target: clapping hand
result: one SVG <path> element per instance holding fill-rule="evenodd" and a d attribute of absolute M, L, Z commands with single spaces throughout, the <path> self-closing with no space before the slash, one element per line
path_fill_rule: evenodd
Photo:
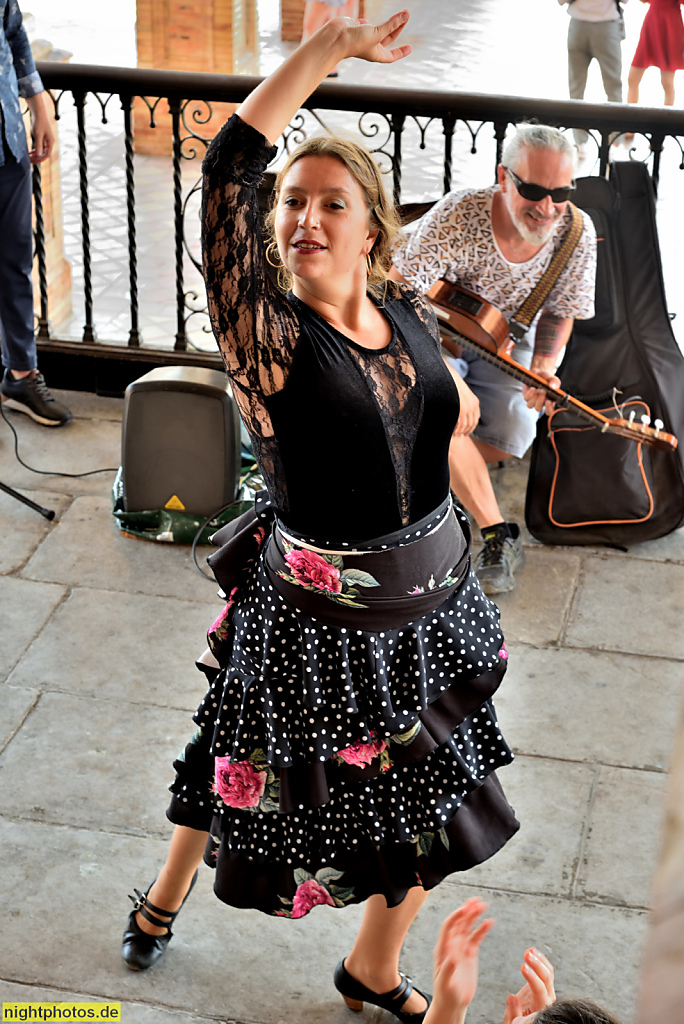
<path fill-rule="evenodd" d="M 467 1008 L 474 997 L 477 988 L 479 947 L 483 939 L 493 926 L 493 920 L 486 920 L 478 925 L 477 920 L 486 910 L 488 905 L 477 898 L 471 898 L 447 918 L 440 931 L 434 953 L 434 991 L 433 1002 L 425 1017 L 424 1024 L 462 1024 Z"/>
<path fill-rule="evenodd" d="M 554 978 L 553 966 L 543 953 L 533 947 L 525 952 L 521 970 L 525 983 L 518 993 L 507 997 L 506 1008 L 503 1024 L 525 1024 L 531 1015 L 541 1010 L 555 1001 Z"/>

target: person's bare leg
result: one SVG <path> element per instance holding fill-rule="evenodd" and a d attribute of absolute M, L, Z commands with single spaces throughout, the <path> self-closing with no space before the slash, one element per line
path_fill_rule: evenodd
<path fill-rule="evenodd" d="M 501 461 L 510 458 L 509 454 L 498 450 L 469 436 L 456 436 L 451 439 L 449 454 L 450 485 L 459 502 L 475 519 L 480 529 L 502 522 L 503 518 L 496 499 L 490 477 L 487 462 Z"/>
<path fill-rule="evenodd" d="M 420 887 L 411 888 L 402 903 L 393 908 L 388 908 L 383 895 L 372 895 L 366 902 L 362 923 L 350 954 L 345 958 L 345 969 L 358 981 L 377 994 L 383 994 L 396 988 L 400 981 L 398 973 L 399 959 L 403 943 L 410 926 L 427 896 L 427 892 Z M 402 1008 L 406 1013 L 422 1013 L 426 1008 L 426 1000 L 414 990 Z"/>
<path fill-rule="evenodd" d="M 627 102 L 637 104 L 639 99 L 639 87 L 645 71 L 645 69 L 631 66 L 628 75 L 628 89 Z"/>
<path fill-rule="evenodd" d="M 148 894 L 149 901 L 159 908 L 173 912 L 179 909 L 188 891 L 194 874 L 202 860 L 208 837 L 208 833 L 177 825 L 173 833 L 166 861 Z M 138 912 L 135 921 L 143 932 L 153 935 L 164 935 L 167 929 L 152 925 Z M 164 915 L 155 915 L 164 920 Z"/>
<path fill-rule="evenodd" d="M 675 99 L 675 93 L 674 82 L 675 72 L 671 71 L 661 70 L 661 82 L 664 93 L 664 105 L 674 105 Z"/>

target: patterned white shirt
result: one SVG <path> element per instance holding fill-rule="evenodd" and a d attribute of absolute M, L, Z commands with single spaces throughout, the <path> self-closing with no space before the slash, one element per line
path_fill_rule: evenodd
<path fill-rule="evenodd" d="M 524 263 L 512 263 L 502 255 L 492 229 L 492 199 L 499 186 L 495 185 L 481 190 L 471 189 L 448 193 L 422 218 L 408 236 L 403 237 L 394 253 L 394 264 L 401 275 L 419 291 L 425 292 L 440 279 L 445 279 L 474 292 L 494 306 L 509 320 L 513 317 L 540 279 L 561 242 L 572 217 L 568 208 L 558 220 L 553 234 L 536 255 Z M 559 317 L 593 318 L 596 266 L 596 235 L 592 219 L 581 210 L 584 222 L 584 230 L 564 269 L 544 305 L 544 310 Z"/>

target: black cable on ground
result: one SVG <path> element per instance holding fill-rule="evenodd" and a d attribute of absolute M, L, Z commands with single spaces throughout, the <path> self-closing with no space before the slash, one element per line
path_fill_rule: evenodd
<path fill-rule="evenodd" d="M 60 472 L 53 470 L 43 470 L 32 467 L 22 460 L 19 454 L 18 443 L 18 435 L 14 426 L 7 417 L 4 409 L 0 404 L 0 414 L 7 424 L 14 435 L 14 453 L 19 463 L 28 470 L 36 474 L 58 476 L 72 478 L 78 478 L 101 473 L 112 472 L 117 472 L 119 467 L 98 469 L 79 473 Z"/>

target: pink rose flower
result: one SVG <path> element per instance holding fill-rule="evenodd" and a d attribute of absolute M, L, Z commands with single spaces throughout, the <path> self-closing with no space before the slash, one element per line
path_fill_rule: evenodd
<path fill-rule="evenodd" d="M 215 621 L 210 628 L 209 632 L 213 632 L 217 631 L 224 621 L 235 602 L 235 596 L 237 593 L 238 588 L 234 587 L 229 594 L 227 603 Z"/>
<path fill-rule="evenodd" d="M 285 561 L 292 570 L 293 575 L 299 584 L 334 593 L 339 593 L 342 589 L 339 570 L 315 552 L 304 550 L 293 550 L 285 554 Z"/>
<path fill-rule="evenodd" d="M 359 742 L 337 752 L 337 756 L 346 763 L 363 768 L 367 765 L 371 763 L 376 756 L 386 749 L 386 743 L 374 736 L 369 743 L 366 744 Z"/>
<path fill-rule="evenodd" d="M 310 911 L 315 905 L 328 905 L 335 906 L 334 901 L 328 889 L 320 883 L 314 879 L 309 879 L 299 885 L 294 896 L 291 917 L 296 918 L 302 917 Z"/>
<path fill-rule="evenodd" d="M 505 644 L 503 644 L 502 647 L 498 653 L 498 654 L 500 658 L 505 660 L 509 658 L 509 655 L 507 650 Z"/>
<path fill-rule="evenodd" d="M 264 792 L 266 780 L 266 773 L 255 770 L 249 761 L 233 763 L 226 757 L 215 757 L 215 790 L 227 806 L 237 808 L 257 807 Z"/>

